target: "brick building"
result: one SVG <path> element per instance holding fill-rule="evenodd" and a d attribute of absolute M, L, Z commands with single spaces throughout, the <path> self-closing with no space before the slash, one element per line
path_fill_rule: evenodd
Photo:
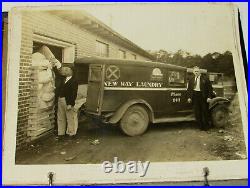
<path fill-rule="evenodd" d="M 81 11 L 66 11 L 55 10 L 51 11 L 23 11 L 21 21 L 21 40 L 20 63 L 20 72 L 18 102 L 17 138 L 16 142 L 17 148 L 21 148 L 31 141 L 29 133 L 30 129 L 30 113 L 33 109 L 30 109 L 30 103 L 32 83 L 31 75 L 32 55 L 37 49 L 44 44 L 48 46 L 58 60 L 59 60 L 63 63 L 73 63 L 75 59 L 84 56 L 97 56 L 128 59 L 151 60 L 152 56 L 147 52 L 119 34 L 92 16 L 85 12 Z M 36 132 L 36 136 L 39 136 L 40 132 Z"/>

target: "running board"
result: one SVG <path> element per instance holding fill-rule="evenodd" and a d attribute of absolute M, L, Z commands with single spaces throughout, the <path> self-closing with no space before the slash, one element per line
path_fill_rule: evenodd
<path fill-rule="evenodd" d="M 172 117 L 164 118 L 154 119 L 153 123 L 170 123 L 179 122 L 183 122 L 194 121 L 195 119 L 195 117 L 193 116 L 189 116 L 185 117 Z"/>

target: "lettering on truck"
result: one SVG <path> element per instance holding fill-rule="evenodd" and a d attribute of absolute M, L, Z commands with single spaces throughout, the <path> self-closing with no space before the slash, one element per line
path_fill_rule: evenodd
<path fill-rule="evenodd" d="M 104 84 L 105 87 L 128 87 L 145 88 L 161 88 L 163 87 L 163 83 L 161 82 L 140 82 L 124 81 L 119 81 L 121 82 L 113 81 L 105 81 Z"/>

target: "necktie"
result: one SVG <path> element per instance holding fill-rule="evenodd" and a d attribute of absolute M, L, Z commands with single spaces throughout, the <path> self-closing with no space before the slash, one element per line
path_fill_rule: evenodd
<path fill-rule="evenodd" d="M 198 87 L 197 86 L 197 80 L 198 76 L 195 77 L 194 88 Z"/>

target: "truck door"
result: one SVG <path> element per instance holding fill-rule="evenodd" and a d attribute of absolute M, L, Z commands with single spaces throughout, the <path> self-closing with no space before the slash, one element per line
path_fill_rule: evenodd
<path fill-rule="evenodd" d="M 170 114 L 177 115 L 185 115 L 191 113 L 192 109 L 190 104 L 188 103 L 187 102 L 187 79 L 186 72 L 185 68 L 184 70 L 180 69 L 182 70 L 169 70 L 167 73 L 167 83 L 166 102 L 168 107 L 167 112 Z"/>
<path fill-rule="evenodd" d="M 103 90 L 103 65 L 101 65 L 93 64 L 89 66 L 88 88 L 87 95 L 86 106 L 86 110 L 91 113 L 100 114 L 100 109 L 102 100 Z"/>

